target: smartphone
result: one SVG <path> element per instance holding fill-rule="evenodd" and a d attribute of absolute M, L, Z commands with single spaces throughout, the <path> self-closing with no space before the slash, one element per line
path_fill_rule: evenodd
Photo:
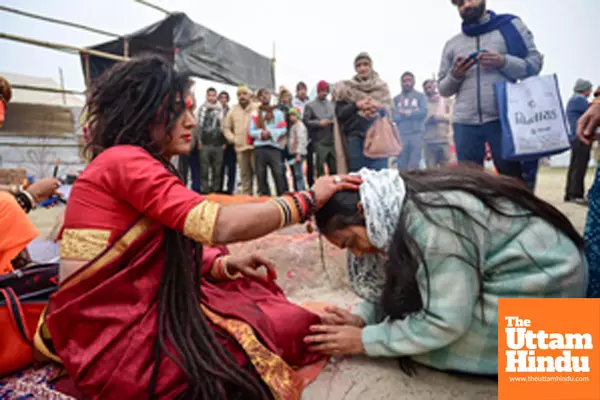
<path fill-rule="evenodd" d="M 483 53 L 488 51 L 484 49 L 471 53 L 468 57 L 468 58 L 474 60 L 475 63 L 478 63 L 478 59 L 477 58 L 480 53 Z"/>

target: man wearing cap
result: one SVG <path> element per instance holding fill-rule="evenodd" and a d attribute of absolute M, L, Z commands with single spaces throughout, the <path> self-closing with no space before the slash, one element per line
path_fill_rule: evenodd
<path fill-rule="evenodd" d="M 249 130 L 252 113 L 256 110 L 256 105 L 251 102 L 251 94 L 249 88 L 244 85 L 240 85 L 237 90 L 238 104 L 233 105 L 226 116 L 224 123 L 224 134 L 228 142 L 234 145 L 238 164 L 240 169 L 241 189 L 241 193 L 247 195 L 254 195 L 253 184 L 255 173 L 254 154 L 252 142 L 249 137 Z"/>
<path fill-rule="evenodd" d="M 579 120 L 589 107 L 588 99 L 592 92 L 592 82 L 582 79 L 578 79 L 575 84 L 574 89 L 574 93 L 567 105 L 566 112 L 569 124 L 570 132 L 570 138 L 572 144 L 570 162 L 567 175 L 567 181 L 564 199 L 567 202 L 571 202 L 582 205 L 587 205 L 587 201 L 584 196 L 585 189 L 584 185 L 585 181 L 585 176 L 590 158 L 591 144 L 586 144 L 577 139 L 577 124 Z"/>
<path fill-rule="evenodd" d="M 317 170 L 318 177 L 325 175 L 324 165 L 328 165 L 329 174 L 333 175 L 337 173 L 334 141 L 333 134 L 334 109 L 332 103 L 327 99 L 330 89 L 329 84 L 325 81 L 320 81 L 317 86 L 317 98 L 309 103 L 305 106 L 303 120 L 308 130 L 310 139 L 316 156 Z"/>

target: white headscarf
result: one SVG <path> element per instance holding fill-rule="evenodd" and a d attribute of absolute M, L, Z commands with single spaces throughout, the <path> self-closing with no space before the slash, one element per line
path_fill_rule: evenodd
<path fill-rule="evenodd" d="M 405 185 L 397 170 L 387 169 L 375 171 L 364 168 L 357 173 L 363 181 L 360 187 L 360 198 L 363 206 L 367 233 L 370 242 L 384 253 L 387 254 L 399 220 L 406 193 Z M 385 256 L 381 254 L 370 254 L 357 258 L 349 251 L 348 256 L 348 267 L 349 279 L 352 290 L 361 297 L 372 302 L 379 302 L 381 297 L 386 277 L 384 268 Z"/>

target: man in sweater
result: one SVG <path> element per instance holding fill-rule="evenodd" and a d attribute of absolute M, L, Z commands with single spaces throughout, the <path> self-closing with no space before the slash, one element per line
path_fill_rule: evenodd
<path fill-rule="evenodd" d="M 393 118 L 399 130 L 403 147 L 402 153 L 397 157 L 397 165 L 399 170 L 418 169 L 422 156 L 424 142 L 423 138 L 425 130 L 425 120 L 428 110 L 427 100 L 424 95 L 414 89 L 415 83 L 414 73 L 406 72 L 401 76 L 402 93 L 397 96 L 393 99 L 394 103 Z"/>
<path fill-rule="evenodd" d="M 198 123 L 196 129 L 199 144 L 200 156 L 200 171 L 201 193 L 214 193 L 221 192 L 222 188 L 222 182 L 221 173 L 223 162 L 225 147 L 227 142 L 223 134 L 221 124 L 222 126 L 223 110 L 221 105 L 217 100 L 217 91 L 213 88 L 208 88 L 206 96 L 206 102 L 200 107 L 198 115 Z"/>
<path fill-rule="evenodd" d="M 424 150 L 425 156 L 425 161 L 427 168 L 433 168 L 447 166 L 450 160 L 450 120 L 451 108 L 448 102 L 442 97 L 439 94 L 434 80 L 428 79 L 423 84 L 423 88 L 428 100 L 428 111 L 425 123 L 426 127 L 424 138 L 425 146 Z"/>
<path fill-rule="evenodd" d="M 227 182 L 227 186 L 224 193 L 230 194 L 234 194 L 235 187 L 237 163 L 234 144 L 227 143 L 224 153 L 224 157 L 221 175 L 222 182 Z M 226 91 L 221 91 L 218 98 L 223 110 L 223 118 L 225 119 L 230 109 L 229 103 L 230 99 L 229 93 Z"/>
<path fill-rule="evenodd" d="M 440 94 L 444 97 L 456 96 L 453 119 L 454 139 L 459 162 L 468 162 L 483 166 L 485 154 L 485 142 L 489 143 L 496 169 L 501 174 L 523 179 L 521 163 L 503 160 L 501 151 L 502 137 L 499 114 L 494 91 L 494 83 L 505 80 L 515 81 L 539 74 L 543 63 L 542 57 L 536 48 L 532 33 L 520 19 L 511 15 L 498 15 L 487 9 L 485 0 L 450 0 L 456 6 L 463 21 L 462 32 L 447 42 L 443 51 L 440 68 L 438 86 Z"/>
<path fill-rule="evenodd" d="M 253 114 L 250 123 L 250 136 L 254 141 L 255 153 L 256 171 L 260 195 L 265 196 L 271 195 L 268 179 L 268 169 L 270 169 L 276 186 L 277 195 L 280 196 L 285 192 L 285 188 L 281 152 L 282 148 L 279 140 L 287 134 L 287 125 L 285 120 L 285 116 L 278 107 L 270 104 L 271 95 L 268 89 L 264 88 L 257 93 L 261 104 L 258 109 Z"/>
<path fill-rule="evenodd" d="M 224 134 L 228 142 L 234 145 L 238 164 L 240 169 L 241 189 L 241 193 L 247 195 L 254 195 L 253 185 L 255 172 L 254 149 L 251 139 L 249 137 L 249 128 L 252 113 L 256 110 L 256 106 L 251 103 L 251 94 L 249 88 L 244 85 L 240 85 L 237 90 L 238 104 L 232 106 L 225 119 L 224 126 Z"/>
<path fill-rule="evenodd" d="M 585 175 L 589 164 L 591 148 L 591 144 L 586 144 L 577 139 L 577 124 L 579 120 L 587 110 L 589 105 L 588 100 L 592 92 L 592 83 L 586 80 L 578 79 L 574 87 L 574 93 L 567 105 L 566 112 L 570 130 L 570 137 L 572 145 L 571 149 L 570 162 L 568 170 L 566 188 L 564 200 L 570 202 L 582 205 L 587 205 L 587 201 L 584 196 L 585 188 Z"/>
<path fill-rule="evenodd" d="M 292 106 L 299 109 L 303 118 L 304 112 L 304 107 L 308 104 L 310 100 L 308 96 L 307 85 L 301 80 L 296 86 L 296 95 L 292 102 Z M 309 140 L 307 151 L 307 181 L 310 188 L 314 183 L 314 151 L 312 142 Z"/>
<path fill-rule="evenodd" d="M 313 149 L 316 156 L 317 170 L 318 177 L 325 175 L 324 164 L 328 166 L 329 173 L 333 175 L 337 173 L 337 169 L 333 133 L 334 111 L 332 103 L 327 99 L 330 89 L 329 84 L 325 81 L 320 81 L 317 86 L 317 98 L 305 106 L 303 120 L 308 130 Z"/>

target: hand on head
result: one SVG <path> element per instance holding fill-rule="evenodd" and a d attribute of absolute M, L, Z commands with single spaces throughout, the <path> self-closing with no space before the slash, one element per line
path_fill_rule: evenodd
<path fill-rule="evenodd" d="M 315 194 L 316 208 L 319 209 L 336 193 L 343 190 L 358 190 L 362 180 L 359 176 L 343 175 L 338 175 L 334 176 L 328 176 L 320 177 L 315 183 L 312 188 Z"/>

